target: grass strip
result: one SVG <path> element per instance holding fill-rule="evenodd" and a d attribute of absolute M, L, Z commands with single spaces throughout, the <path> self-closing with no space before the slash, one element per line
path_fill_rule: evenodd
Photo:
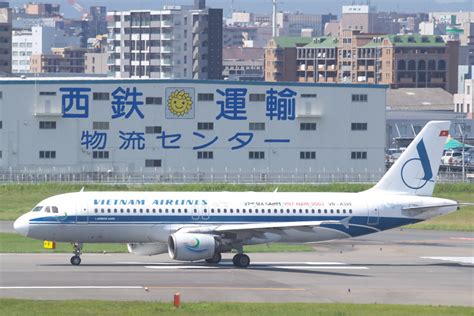
<path fill-rule="evenodd" d="M 139 302 L 133 301 L 129 302 L 119 301 L 112 302 L 104 301 L 39 301 L 2 298 L 0 302 L 0 315 L 48 315 L 52 316 L 59 315 L 117 315 L 194 315 L 268 315 L 272 316 L 281 315 L 309 315 L 360 316 L 373 315 L 396 316 L 415 315 L 420 316 L 473 315 L 472 308 L 468 307 L 446 306 L 394 305 L 380 304 L 322 304 L 300 303 L 210 303 L 206 302 L 194 303 L 183 303 L 180 309 L 174 308 L 171 303 L 155 302 Z"/>

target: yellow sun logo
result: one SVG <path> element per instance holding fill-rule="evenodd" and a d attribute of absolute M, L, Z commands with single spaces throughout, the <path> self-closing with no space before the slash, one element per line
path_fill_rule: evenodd
<path fill-rule="evenodd" d="M 167 105 L 168 107 L 170 112 L 177 116 L 183 116 L 187 114 L 191 110 L 193 102 L 191 97 L 189 93 L 188 93 L 183 90 L 177 90 L 173 92 L 172 92 L 168 99 Z"/>

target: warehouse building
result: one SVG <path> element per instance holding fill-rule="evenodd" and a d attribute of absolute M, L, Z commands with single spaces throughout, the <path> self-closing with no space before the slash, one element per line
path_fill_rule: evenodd
<path fill-rule="evenodd" d="M 319 177 L 332 174 L 354 175 L 371 173 L 381 177 L 384 168 L 386 87 L 372 85 L 219 81 L 90 78 L 59 78 L 0 78 L 0 171 L 6 174 L 16 171 L 46 170 L 52 174 L 105 173 L 109 176 L 132 174 L 144 176 L 154 175 L 162 181 L 174 176 L 191 178 L 185 181 L 230 180 L 218 177 L 236 176 L 269 181 L 274 177 L 283 175 Z"/>

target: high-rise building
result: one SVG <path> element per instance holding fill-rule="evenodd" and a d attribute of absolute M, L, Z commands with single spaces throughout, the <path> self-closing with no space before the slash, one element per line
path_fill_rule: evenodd
<path fill-rule="evenodd" d="M 32 55 L 44 54 L 48 55 L 52 53 L 51 50 L 54 47 L 59 48 L 73 46 L 77 47 L 80 46 L 79 38 L 66 36 L 63 31 L 57 30 L 53 27 L 47 27 L 35 26 L 28 30 L 14 30 L 12 38 L 12 73 L 26 73 L 30 72 L 30 59 Z"/>
<path fill-rule="evenodd" d="M 8 2 L 0 2 L 0 74 L 7 74 L 11 73 L 12 67 L 11 63 L 12 53 L 12 14 L 11 10 L 8 6 Z"/>
<path fill-rule="evenodd" d="M 76 74 L 85 72 L 85 53 L 88 51 L 84 48 L 72 47 L 67 47 L 63 48 L 52 48 L 52 54 L 44 54 L 32 55 L 30 67 L 31 67 L 31 72 L 36 73 L 67 73 Z"/>
<path fill-rule="evenodd" d="M 196 1 L 195 7 L 175 6 L 165 6 L 161 11 L 136 11 L 108 12 L 109 24 L 109 71 L 113 76 L 121 78 L 176 78 L 199 79 L 222 79 L 222 9 L 203 8 L 204 1 Z"/>
<path fill-rule="evenodd" d="M 339 28 L 342 30 L 350 29 L 351 30 L 358 30 L 365 33 L 372 33 L 376 31 L 375 29 L 376 13 L 374 8 L 369 5 L 348 5 L 342 7 L 341 27 Z"/>

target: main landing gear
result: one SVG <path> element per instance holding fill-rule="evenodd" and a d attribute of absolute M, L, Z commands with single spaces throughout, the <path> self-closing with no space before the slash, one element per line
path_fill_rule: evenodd
<path fill-rule="evenodd" d="M 242 253 L 237 253 L 239 254 L 234 255 L 233 260 L 232 259 L 234 266 L 241 268 L 245 268 L 249 266 L 250 262 L 250 257 Z M 217 264 L 221 261 L 222 257 L 221 253 L 215 253 L 213 257 L 211 258 L 206 259 L 205 262 L 209 264 Z"/>
<path fill-rule="evenodd" d="M 82 254 L 82 243 L 76 242 L 73 245 L 73 250 L 74 256 L 71 257 L 70 262 L 73 265 L 80 265 L 81 261 L 80 255 Z"/>
<path fill-rule="evenodd" d="M 250 263 L 250 257 L 242 253 L 237 253 L 233 258 L 233 262 L 234 266 L 242 268 L 244 268 L 248 267 Z"/>
<path fill-rule="evenodd" d="M 211 258 L 205 259 L 206 263 L 211 264 L 217 264 L 221 261 L 222 257 L 221 253 L 215 253 L 213 257 Z"/>

